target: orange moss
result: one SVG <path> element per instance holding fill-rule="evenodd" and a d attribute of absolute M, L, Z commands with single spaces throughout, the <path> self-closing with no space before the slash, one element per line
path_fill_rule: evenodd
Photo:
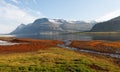
<path fill-rule="evenodd" d="M 4 53 L 4 52 L 27 52 L 27 51 L 35 51 L 40 49 L 46 49 L 51 47 L 54 47 L 57 46 L 57 44 L 60 44 L 63 42 L 57 40 L 15 39 L 10 42 L 17 42 L 17 43 L 21 43 L 21 44 L 16 44 L 16 45 L 9 45 L 9 46 L 0 46 L 0 51 L 1 53 Z M 23 44 L 22 44 L 23 43 Z"/>
<path fill-rule="evenodd" d="M 72 41 L 72 44 L 69 46 L 83 49 L 93 50 L 103 52 L 112 53 L 116 53 L 117 50 L 120 50 L 120 42 L 116 42 L 104 41 L 100 41 L 95 40 L 91 41 Z"/>

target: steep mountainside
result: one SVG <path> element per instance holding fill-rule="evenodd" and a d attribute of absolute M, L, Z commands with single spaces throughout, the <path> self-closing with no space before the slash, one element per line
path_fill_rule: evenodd
<path fill-rule="evenodd" d="M 105 22 L 99 23 L 93 26 L 94 27 L 90 30 L 93 32 L 111 32 L 118 31 L 116 32 L 120 31 L 120 16 L 118 17 L 117 17 Z"/>

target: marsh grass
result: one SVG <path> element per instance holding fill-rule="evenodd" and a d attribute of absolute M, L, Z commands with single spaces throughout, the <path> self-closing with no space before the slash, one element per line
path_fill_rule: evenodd
<path fill-rule="evenodd" d="M 0 54 L 0 72 L 109 72 L 107 71 L 112 72 L 120 72 L 120 67 L 114 64 L 109 58 L 104 58 L 106 59 L 102 58 L 96 57 L 86 54 L 79 53 L 69 50 L 61 48 L 57 48 L 57 47 L 55 48 L 50 48 L 46 50 L 41 50 L 34 52 L 18 53 L 4 54 Z M 96 66 L 95 68 L 93 67 Z"/>

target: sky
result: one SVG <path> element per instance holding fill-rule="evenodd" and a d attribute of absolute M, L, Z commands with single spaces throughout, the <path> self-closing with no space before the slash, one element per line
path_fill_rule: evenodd
<path fill-rule="evenodd" d="M 105 21 L 115 17 L 120 16 L 120 0 L 0 0 L 0 34 L 4 33 L 8 33 L 12 31 L 19 25 L 23 23 L 26 24 L 32 23 L 35 19 L 46 17 L 47 18 L 54 19 L 58 18 L 56 19 L 74 20 L 78 20 L 91 21 L 93 20 L 99 22 Z"/>

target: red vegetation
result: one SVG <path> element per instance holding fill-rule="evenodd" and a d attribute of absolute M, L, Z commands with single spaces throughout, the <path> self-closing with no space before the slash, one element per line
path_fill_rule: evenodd
<path fill-rule="evenodd" d="M 0 53 L 3 53 L 6 52 L 4 53 L 8 52 L 6 53 L 13 52 L 25 52 L 32 51 L 36 51 L 40 49 L 47 49 L 48 48 L 57 46 L 57 44 L 61 44 L 63 42 L 56 40 L 43 40 L 29 39 L 16 39 L 9 41 L 12 42 L 16 42 L 21 44 L 12 45 L 2 46 L 0 46 Z"/>
<path fill-rule="evenodd" d="M 114 42 L 104 41 L 100 41 L 95 40 L 91 41 L 72 41 L 71 45 L 69 46 L 78 48 L 83 49 L 93 50 L 97 51 L 111 53 L 117 53 L 118 50 L 120 53 L 120 42 Z M 118 54 L 120 54 L 119 52 Z"/>

